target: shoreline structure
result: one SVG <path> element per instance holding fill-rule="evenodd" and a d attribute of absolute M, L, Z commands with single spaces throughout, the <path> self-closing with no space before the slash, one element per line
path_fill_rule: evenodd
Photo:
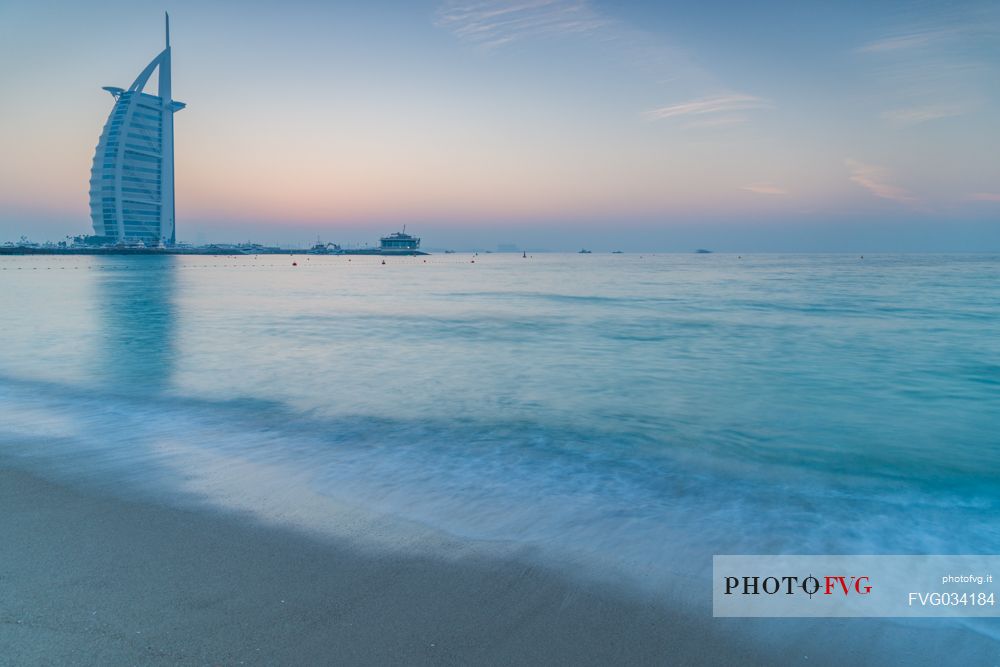
<path fill-rule="evenodd" d="M 381 238 L 378 247 L 344 248 L 337 244 L 318 242 L 308 250 L 268 246 L 254 243 L 232 244 L 210 244 L 201 246 L 159 244 L 154 246 L 126 243 L 106 243 L 100 244 L 88 242 L 86 237 L 79 237 L 73 244 L 36 244 L 22 241 L 17 244 L 7 243 L 0 245 L 0 255 L 223 255 L 227 256 L 242 255 L 304 254 L 321 255 L 421 256 L 430 254 L 419 249 L 421 239 L 405 233 L 405 225 L 404 231 L 390 234 Z"/>
<path fill-rule="evenodd" d="M 431 254 L 420 250 L 404 251 L 386 251 L 376 247 L 372 248 L 341 249 L 320 251 L 311 249 L 258 246 L 253 244 L 235 246 L 223 245 L 195 246 L 189 247 L 175 246 L 147 248 L 131 247 L 80 247 L 72 246 L 60 247 L 0 246 L 0 255 L 16 256 L 33 255 L 53 255 L 57 256 L 72 255 L 207 255 L 222 256 L 245 255 L 282 255 L 294 254 L 399 256 L 415 256 Z"/>

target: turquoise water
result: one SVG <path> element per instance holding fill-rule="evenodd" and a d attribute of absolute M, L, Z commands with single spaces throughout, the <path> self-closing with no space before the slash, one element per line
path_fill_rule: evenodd
<path fill-rule="evenodd" d="M 524 545 L 606 563 L 654 584 L 677 574 L 704 575 L 714 553 L 1000 553 L 1000 256 L 682 255 L 495 255 L 380 259 L 360 257 L 291 257 L 0 257 L 0 453 L 5 459 L 112 486 L 129 485 L 168 493 L 196 474 L 178 463 L 210 456 L 267 471 L 275 503 L 296 503 L 295 488 L 458 536 Z"/>

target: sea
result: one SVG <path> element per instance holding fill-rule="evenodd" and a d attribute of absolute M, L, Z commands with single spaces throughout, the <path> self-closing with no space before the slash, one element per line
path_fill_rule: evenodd
<path fill-rule="evenodd" d="M 448 536 L 604 571 L 654 592 L 687 582 L 697 590 L 708 580 L 712 554 L 1000 554 L 1000 256 L 990 255 L 486 254 L 379 258 L 360 256 L 32 256 L 0 258 L 0 455 L 3 461 L 70 482 L 230 508 L 331 535 L 354 525 L 353 539 L 415 549 L 412 538 L 393 538 L 393 521 Z M 377 530 L 360 529 L 350 513 L 379 518 Z"/>

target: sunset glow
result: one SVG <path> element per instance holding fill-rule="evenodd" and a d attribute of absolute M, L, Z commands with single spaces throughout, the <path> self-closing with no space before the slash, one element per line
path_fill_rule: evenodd
<path fill-rule="evenodd" d="M 175 96 L 190 105 L 176 120 L 177 205 L 180 237 L 224 235 L 242 226 L 298 235 L 410 223 L 460 234 L 481 227 L 518 229 L 576 223 L 594 231 L 624 223 L 637 226 L 778 224 L 809 225 L 917 220 L 930 225 L 986 224 L 1000 215 L 1000 118 L 997 93 L 999 12 L 990 2 L 912 9 L 905 3 L 884 3 L 877 8 L 807 10 L 793 3 L 771 3 L 766 19 L 739 3 L 717 3 L 694 11 L 638 2 L 623 8 L 607 3 L 566 0 L 523 3 L 448 1 L 435 3 L 386 3 L 339 9 L 269 3 L 243 12 L 222 4 L 172 2 Z M 0 109 L 4 154 L 0 164 L 0 234 L 56 237 L 88 230 L 86 180 L 96 138 L 110 106 L 102 85 L 128 85 L 134 64 L 149 60 L 161 42 L 158 7 L 115 2 L 93 8 L 14 2 L 3 8 L 0 47 L 5 88 L 16 91 Z"/>

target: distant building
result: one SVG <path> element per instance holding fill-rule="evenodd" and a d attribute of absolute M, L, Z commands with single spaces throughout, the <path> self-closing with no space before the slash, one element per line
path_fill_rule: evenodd
<path fill-rule="evenodd" d="M 95 154 L 90 181 L 90 200 L 91 216 L 95 235 L 123 242 L 141 242 L 145 245 L 172 244 L 176 242 L 174 197 L 173 114 L 186 105 L 171 99 L 171 52 L 169 40 L 169 16 L 166 16 L 166 48 L 150 62 L 127 90 L 110 86 L 103 88 L 113 95 L 115 103 L 102 132 Z M 153 72 L 158 69 L 158 95 L 150 95 L 143 90 Z"/>
<path fill-rule="evenodd" d="M 380 239 L 380 252 L 384 254 L 426 254 L 419 251 L 420 239 L 405 233 L 405 225 L 404 231 L 393 233 Z"/>

